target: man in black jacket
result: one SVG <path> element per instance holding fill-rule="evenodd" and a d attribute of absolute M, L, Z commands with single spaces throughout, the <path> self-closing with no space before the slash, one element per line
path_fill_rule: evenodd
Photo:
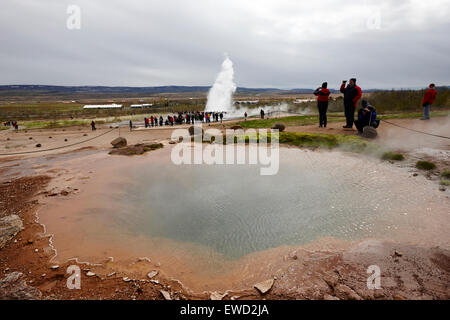
<path fill-rule="evenodd" d="M 356 85 L 356 78 L 351 78 L 348 86 L 346 86 L 346 81 L 344 80 L 339 91 L 344 94 L 344 106 L 346 121 L 346 125 L 342 128 L 352 128 L 354 123 L 354 115 L 357 103 L 362 96 L 362 91 L 360 87 Z"/>

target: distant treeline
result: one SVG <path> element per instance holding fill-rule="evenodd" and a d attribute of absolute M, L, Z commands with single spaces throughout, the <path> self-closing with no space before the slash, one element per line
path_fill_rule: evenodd
<path fill-rule="evenodd" d="M 378 112 L 385 113 L 392 111 L 406 111 L 421 110 L 422 106 L 422 100 L 425 90 L 394 90 L 390 91 L 379 91 L 371 93 L 367 98 L 370 104 L 374 105 Z M 438 94 L 432 108 L 442 109 L 443 108 L 450 108 L 450 89 L 445 87 L 443 88 L 437 88 Z"/>
<path fill-rule="evenodd" d="M 422 111 L 422 99 L 426 90 L 393 90 L 389 91 L 377 91 L 364 93 L 362 98 L 358 104 L 359 108 L 363 99 L 367 100 L 372 105 L 375 107 L 378 113 L 384 113 L 410 111 Z M 450 108 L 450 89 L 446 87 L 440 87 L 442 88 L 437 88 L 438 94 L 436 99 L 432 107 L 434 109 L 441 109 Z M 341 96 L 336 97 L 338 98 L 330 99 L 329 106 L 329 111 L 333 112 L 342 111 L 343 109 L 343 97 Z M 317 109 L 316 102 L 302 104 L 302 107 L 308 107 L 313 109 Z"/>

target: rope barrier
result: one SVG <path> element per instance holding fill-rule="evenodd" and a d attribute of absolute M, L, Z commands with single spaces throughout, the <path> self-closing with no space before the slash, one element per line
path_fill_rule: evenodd
<path fill-rule="evenodd" d="M 422 134 L 436 137 L 446 139 L 450 139 L 450 137 L 434 134 L 429 133 L 418 130 L 413 129 L 402 126 L 391 122 L 383 119 L 380 120 L 389 124 L 400 128 Z M 299 114 L 303 115 L 303 114 L 296 112 L 287 112 L 285 113 L 294 114 Z M 338 115 L 328 115 L 328 117 L 341 117 Z M 267 114 L 272 114 L 278 112 L 276 111 L 272 111 Z"/>
<path fill-rule="evenodd" d="M 383 119 L 380 120 L 384 122 L 385 122 L 391 125 L 402 128 L 406 130 L 412 131 L 418 133 L 420 133 L 426 135 L 442 138 L 446 139 L 450 139 L 450 137 L 443 136 L 429 133 L 413 129 L 405 127 L 399 125 L 388 121 Z"/>
<path fill-rule="evenodd" d="M 94 137 L 75 143 L 63 146 L 51 148 L 49 149 L 37 150 L 20 152 L 8 153 L 1 153 L 0 156 L 18 155 L 27 154 L 37 153 L 41 152 L 52 151 L 66 148 L 81 144 L 86 142 L 91 141 L 109 133 L 116 129 L 117 129 L 117 127 Z"/>

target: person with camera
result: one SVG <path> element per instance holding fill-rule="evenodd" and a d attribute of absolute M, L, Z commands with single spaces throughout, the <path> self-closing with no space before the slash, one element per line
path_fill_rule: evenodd
<path fill-rule="evenodd" d="M 326 129 L 327 123 L 327 117 L 328 103 L 330 94 L 330 90 L 328 89 L 327 88 L 327 82 L 324 82 L 321 87 L 320 87 L 315 90 L 314 95 L 317 96 L 319 115 L 319 126 L 320 128 L 325 127 Z"/>
<path fill-rule="evenodd" d="M 360 87 L 356 85 L 356 78 L 351 78 L 347 87 L 346 85 L 347 81 L 345 79 L 342 83 L 340 90 L 340 92 L 344 94 L 344 106 L 346 121 L 346 125 L 342 128 L 352 128 L 354 123 L 354 115 L 357 104 L 359 100 L 362 96 L 362 91 Z"/>

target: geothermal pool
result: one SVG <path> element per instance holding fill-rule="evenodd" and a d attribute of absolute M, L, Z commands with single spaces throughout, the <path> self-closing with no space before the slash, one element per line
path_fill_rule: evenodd
<path fill-rule="evenodd" d="M 83 159 L 78 166 L 93 168 L 93 175 L 80 186 L 81 192 L 66 199 L 51 199 L 39 212 L 40 220 L 54 236 L 53 240 L 58 253 L 57 260 L 79 257 L 83 261 L 101 261 L 110 256 L 119 260 L 146 256 L 162 264 L 170 276 L 181 278 L 187 275 L 213 279 L 226 271 L 242 269 L 236 267 L 243 260 L 248 266 L 250 257 L 263 257 L 265 252 L 275 252 L 277 248 L 305 245 L 321 239 L 337 239 L 354 241 L 365 238 L 385 238 L 393 240 L 449 241 L 446 228 L 448 201 L 425 179 L 413 178 L 406 171 L 372 158 L 336 152 L 316 152 L 291 148 L 281 148 L 279 173 L 274 176 L 261 176 L 258 165 L 174 165 L 170 160 L 170 147 L 141 156 L 129 158 L 106 156 L 101 159 Z M 428 219 L 432 214 L 434 223 Z"/>

